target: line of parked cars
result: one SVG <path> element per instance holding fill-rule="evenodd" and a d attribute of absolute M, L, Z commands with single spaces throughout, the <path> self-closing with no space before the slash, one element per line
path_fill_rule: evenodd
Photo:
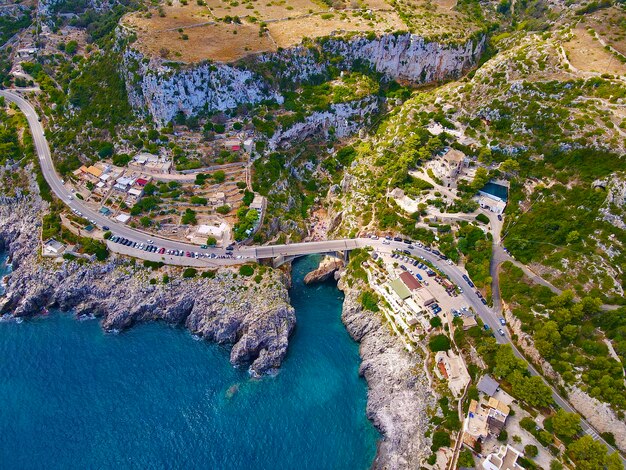
<path fill-rule="evenodd" d="M 233 247 L 231 246 L 227 247 L 225 254 L 207 253 L 203 253 L 192 251 L 169 249 L 156 246 L 152 240 L 148 240 L 147 242 L 136 242 L 120 236 L 115 235 L 110 238 L 111 242 L 121 244 L 128 247 L 152 253 L 165 254 L 173 256 L 181 256 L 198 259 L 199 258 L 224 259 L 233 257 Z M 236 257 L 241 259 L 241 256 Z"/>

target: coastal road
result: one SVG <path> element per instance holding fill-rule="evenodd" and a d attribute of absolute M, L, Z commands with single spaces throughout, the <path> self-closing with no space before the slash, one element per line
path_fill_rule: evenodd
<path fill-rule="evenodd" d="M 50 150 L 40 119 L 32 105 L 17 93 L 6 90 L 0 90 L 0 95 L 8 101 L 16 104 L 24 114 L 30 127 L 43 175 L 55 195 L 71 209 L 79 211 L 83 217 L 92 221 L 101 227 L 108 226 L 114 234 L 139 242 L 145 242 L 149 239 L 153 240 L 155 245 L 168 249 L 188 251 L 197 251 L 199 246 L 171 240 L 142 232 L 112 220 L 89 207 L 84 203 L 74 197 L 54 168 Z M 279 256 L 301 256 L 312 254 L 348 250 L 370 246 L 381 252 L 390 252 L 395 249 L 404 250 L 408 249 L 408 245 L 401 242 L 389 241 L 379 239 L 359 238 L 353 239 L 297 243 L 285 245 L 259 246 L 250 247 L 242 246 L 237 248 L 237 252 L 243 256 L 259 259 L 273 258 Z M 497 334 L 500 324 L 496 312 L 481 302 L 479 298 L 462 277 L 464 274 L 458 266 L 444 262 L 436 255 L 420 247 L 414 247 L 410 252 L 427 260 L 449 277 L 451 281 L 464 289 L 462 296 L 464 300 L 494 332 L 496 340 L 502 344 L 509 343 L 518 357 L 525 358 L 512 342 L 508 334 L 504 336 Z M 610 449 L 614 451 L 583 418 L 581 424 L 584 431 L 605 444 Z M 567 411 L 576 412 L 549 384 L 552 390 L 555 402 Z M 220 255 L 226 254 L 225 248 L 215 248 L 203 251 Z M 541 376 L 530 363 L 528 367 L 531 374 Z M 241 260 L 232 259 L 232 264 L 241 264 Z"/>

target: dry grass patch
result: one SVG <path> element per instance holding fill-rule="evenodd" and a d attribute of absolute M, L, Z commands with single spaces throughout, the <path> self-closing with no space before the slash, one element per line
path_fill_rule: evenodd
<path fill-rule="evenodd" d="M 584 25 L 592 28 L 610 45 L 626 56 L 626 13 L 621 7 L 611 7 L 611 8 L 600 10 L 589 16 L 584 19 Z"/>
<path fill-rule="evenodd" d="M 185 29 L 181 33 L 177 31 L 165 31 L 142 35 L 136 45 L 144 54 L 161 56 L 162 58 L 192 63 L 208 59 L 221 62 L 230 62 L 249 54 L 276 50 L 268 36 L 259 37 L 258 26 L 247 24 L 238 25 L 221 23 Z M 184 34 L 188 39 L 182 39 Z"/>
<path fill-rule="evenodd" d="M 576 69 L 587 72 L 591 72 L 615 74 L 626 74 L 626 65 L 621 63 L 615 55 L 605 50 L 598 40 L 592 37 L 590 33 L 585 29 L 579 27 L 574 30 L 574 37 L 563 45 L 566 51 L 569 61 Z"/>

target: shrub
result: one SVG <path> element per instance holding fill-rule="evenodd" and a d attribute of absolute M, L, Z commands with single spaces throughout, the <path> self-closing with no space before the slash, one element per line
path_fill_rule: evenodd
<path fill-rule="evenodd" d="M 370 291 L 363 291 L 359 298 L 361 305 L 364 309 L 369 310 L 373 312 L 377 312 L 380 310 L 378 304 L 378 296 L 374 293 Z"/>
<path fill-rule="evenodd" d="M 226 204 L 227 205 L 223 205 L 216 208 L 216 211 L 220 214 L 225 215 L 229 213 L 231 209 L 231 207 L 230 206 Z"/>
<path fill-rule="evenodd" d="M 436 328 L 438 328 L 442 326 L 442 321 L 439 316 L 434 316 L 436 317 L 433 317 L 429 320 L 431 327 Z"/>
<path fill-rule="evenodd" d="M 243 276 L 247 276 L 247 277 L 251 276 L 254 272 L 254 267 L 251 265 L 247 264 L 242 266 L 239 268 L 239 274 L 241 274 Z"/>
<path fill-rule="evenodd" d="M 449 447 L 451 443 L 450 434 L 445 431 L 438 430 L 433 433 L 433 436 L 431 450 L 435 453 L 439 448 L 444 447 Z"/>
<path fill-rule="evenodd" d="M 197 270 L 193 268 L 186 268 L 183 273 L 183 278 L 192 278 L 196 276 L 197 274 Z"/>
<path fill-rule="evenodd" d="M 529 457 L 532 458 L 536 457 L 538 454 L 538 448 L 534 445 L 526 445 L 524 448 L 524 454 Z"/>
<path fill-rule="evenodd" d="M 484 214 L 480 213 L 475 218 L 476 220 L 485 224 L 489 224 L 490 221 L 488 217 Z"/>
<path fill-rule="evenodd" d="M 429 348 L 434 352 L 442 351 L 446 351 L 450 349 L 451 345 L 449 338 L 443 334 L 438 334 L 430 339 L 429 344 Z"/>

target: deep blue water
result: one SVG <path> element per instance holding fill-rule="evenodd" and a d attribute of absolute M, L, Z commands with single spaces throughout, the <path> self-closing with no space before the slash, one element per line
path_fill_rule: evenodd
<path fill-rule="evenodd" d="M 0 468 L 183 468 L 266 469 L 364 469 L 370 466 L 375 453 L 378 434 L 365 415 L 366 384 L 358 375 L 358 345 L 352 341 L 340 320 L 342 294 L 331 284 L 306 288 L 302 282 L 303 275 L 316 264 L 310 257 L 294 264 L 294 285 L 290 293 L 297 315 L 297 325 L 284 366 L 277 376 L 253 381 L 244 368 L 234 369 L 228 361 L 229 348 L 194 340 L 187 331 L 161 324 L 141 325 L 119 335 L 103 334 L 96 320 L 79 321 L 57 312 L 18 324 L 11 322 L 0 323 Z"/>

